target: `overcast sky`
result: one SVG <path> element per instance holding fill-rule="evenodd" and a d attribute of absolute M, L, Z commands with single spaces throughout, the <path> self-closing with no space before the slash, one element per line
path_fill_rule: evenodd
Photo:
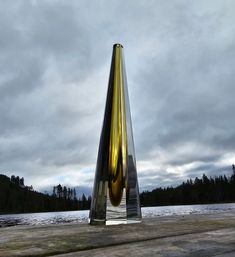
<path fill-rule="evenodd" d="M 194 178 L 204 173 L 210 176 L 232 173 L 231 166 L 235 159 L 235 0 L 206 0 L 192 1 L 185 0 L 123 1 L 78 1 L 30 1 L 0 1 L 0 174 L 24 176 L 26 185 L 33 185 L 36 190 L 45 190 L 59 183 L 69 186 L 78 186 L 86 192 L 93 186 L 94 175 L 100 134 L 102 125 L 113 43 L 123 43 L 124 49 L 135 145 L 140 191 L 161 186 L 176 185 L 189 178 Z"/>

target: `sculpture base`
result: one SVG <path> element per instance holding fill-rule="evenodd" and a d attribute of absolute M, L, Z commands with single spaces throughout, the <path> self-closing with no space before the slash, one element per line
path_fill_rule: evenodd
<path fill-rule="evenodd" d="M 141 220 L 123 220 L 119 219 L 121 220 L 108 220 L 106 221 L 106 225 L 113 225 L 128 224 L 132 224 L 141 223 Z"/>
<path fill-rule="evenodd" d="M 126 224 L 127 220 L 126 199 L 126 191 L 124 187 L 123 191 L 123 195 L 122 200 L 119 206 L 113 206 L 110 200 L 109 195 L 109 190 L 107 187 L 107 194 L 106 219 L 106 225 L 108 225 L 108 223 L 115 223 L 117 222 L 119 224 Z"/>

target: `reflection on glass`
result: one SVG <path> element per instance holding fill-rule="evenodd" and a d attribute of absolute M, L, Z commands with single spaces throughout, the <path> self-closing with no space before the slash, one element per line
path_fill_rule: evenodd
<path fill-rule="evenodd" d="M 89 218 L 91 224 L 114 224 L 141 221 L 141 214 L 137 176 L 133 137 L 127 84 L 123 54 L 123 46 L 116 43 L 113 47 L 113 52 L 111 66 L 108 89 L 103 125 L 100 140 L 94 185 L 92 201 Z"/>

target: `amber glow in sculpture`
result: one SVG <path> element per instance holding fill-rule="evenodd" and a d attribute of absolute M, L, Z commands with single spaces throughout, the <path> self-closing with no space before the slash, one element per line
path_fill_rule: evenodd
<path fill-rule="evenodd" d="M 133 222 L 139 222 L 141 219 L 141 211 L 139 198 L 139 194 L 133 138 L 129 102 L 126 77 L 123 55 L 123 46 L 116 43 L 113 47 L 113 51 L 108 90 L 104 118 L 100 141 L 96 170 L 90 214 L 90 224 L 115 224 Z"/>

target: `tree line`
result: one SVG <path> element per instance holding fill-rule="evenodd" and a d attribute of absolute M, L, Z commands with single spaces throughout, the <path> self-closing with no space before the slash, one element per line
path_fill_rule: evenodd
<path fill-rule="evenodd" d="M 53 191 L 52 195 L 42 193 L 34 191 L 32 186 L 28 186 L 24 185 L 24 178 L 20 178 L 17 176 L 12 175 L 11 178 L 7 177 L 6 175 L 0 174 L 0 214 L 7 213 L 21 213 L 38 212 L 61 211 L 80 210 L 89 208 L 91 200 L 90 197 L 86 198 L 85 194 L 81 198 L 77 199 L 76 192 L 75 188 L 72 189 L 65 186 L 60 185 L 53 187 Z"/>
<path fill-rule="evenodd" d="M 65 186 L 61 186 L 60 184 L 58 185 L 53 187 L 53 191 L 52 196 L 54 197 L 61 198 L 69 200 L 77 200 L 78 202 L 79 210 L 85 210 L 90 208 L 91 200 L 91 196 L 86 197 L 83 193 L 81 197 L 77 199 L 76 192 L 75 188 L 68 188 Z"/>
<path fill-rule="evenodd" d="M 154 206 L 175 205 L 198 204 L 221 203 L 235 202 L 235 166 L 232 164 L 233 174 L 229 176 L 222 175 L 208 178 L 204 173 L 201 178 L 196 177 L 194 180 L 190 179 L 176 187 L 158 188 L 151 191 L 145 191 L 140 194 L 140 201 L 142 206 Z"/>
<path fill-rule="evenodd" d="M 28 186 L 24 185 L 24 178 L 12 175 L 11 178 L 4 175 L 0 174 L 0 214 L 7 213 L 45 212 L 50 211 L 59 211 L 82 210 L 89 209 L 91 202 L 91 196 L 87 197 L 83 194 L 82 197 L 78 198 L 77 197 L 75 188 L 69 188 L 60 184 L 53 187 L 52 194 L 50 195 L 34 191 L 32 186 Z M 141 206 L 155 206 L 174 205 L 197 204 L 222 203 L 231 202 L 235 202 L 235 166 L 232 165 L 233 172 L 231 176 L 222 175 L 208 178 L 204 173 L 201 178 L 196 177 L 194 180 L 190 179 L 176 187 L 157 188 L 151 191 L 145 191 L 140 194 L 140 198 Z"/>
<path fill-rule="evenodd" d="M 66 186 L 62 187 L 60 183 L 59 185 L 53 187 L 53 192 L 52 196 L 56 197 L 61 198 L 72 200 L 73 200 L 77 199 L 76 195 L 76 191 L 75 188 L 71 189 L 72 188 L 67 188 Z"/>

